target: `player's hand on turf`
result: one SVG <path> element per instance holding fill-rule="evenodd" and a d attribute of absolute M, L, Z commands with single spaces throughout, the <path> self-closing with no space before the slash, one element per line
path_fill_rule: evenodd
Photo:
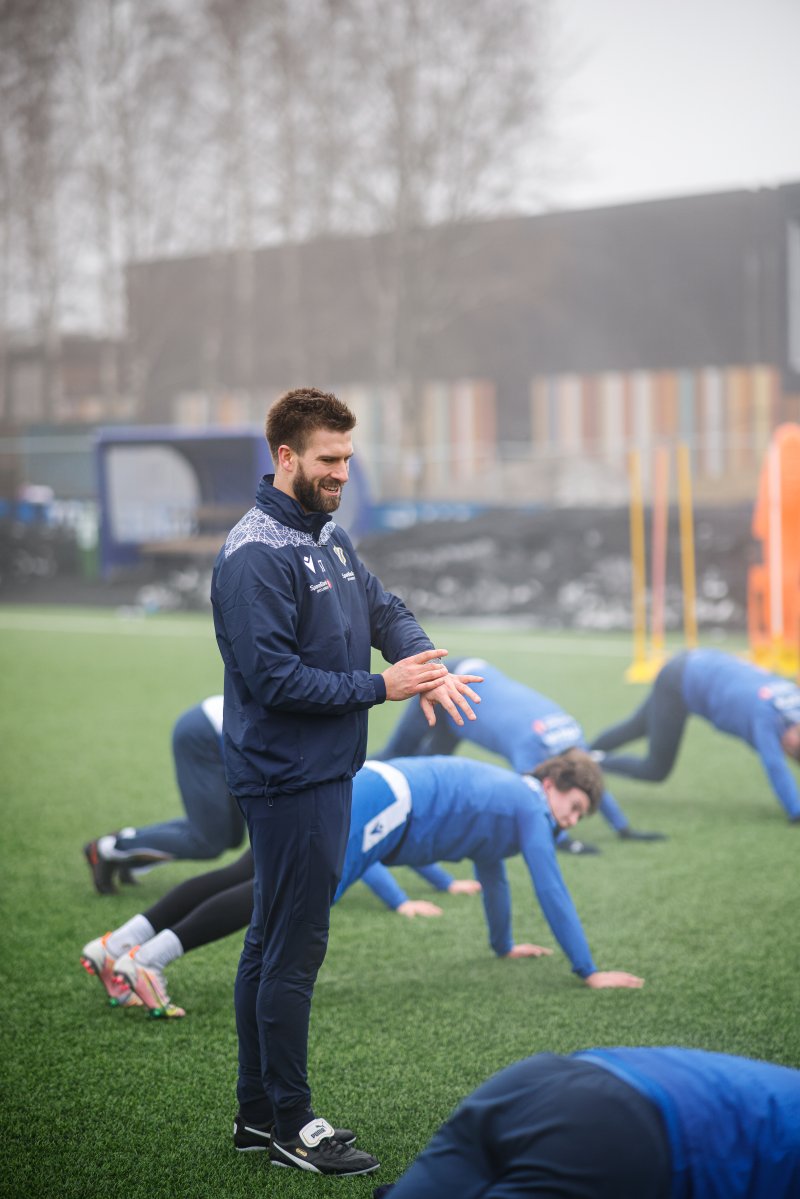
<path fill-rule="evenodd" d="M 383 671 L 387 700 L 403 700 L 440 686 L 443 679 L 450 677 L 446 668 L 440 660 L 449 651 L 437 649 L 427 650 L 397 662 Z"/>
<path fill-rule="evenodd" d="M 429 901 L 423 900 L 407 900 L 398 905 L 395 909 L 397 913 L 410 918 L 417 916 L 428 917 L 437 917 L 442 915 L 443 913 L 441 908 Z"/>
<path fill-rule="evenodd" d="M 449 885 L 447 889 L 450 894 L 476 894 L 482 892 L 482 885 L 476 880 L 464 879 L 466 880 L 453 880 Z"/>
<path fill-rule="evenodd" d="M 467 701 L 466 696 L 478 705 L 481 697 L 469 687 L 468 683 L 483 682 L 483 676 L 451 674 L 447 673 L 436 687 L 420 695 L 421 708 L 430 727 L 434 727 L 436 720 L 434 704 L 439 703 L 458 726 L 463 726 L 464 722 L 458 708 L 462 710 L 469 720 L 476 720 L 475 714 Z"/>
<path fill-rule="evenodd" d="M 551 956 L 553 952 L 552 949 L 529 943 L 515 944 L 510 951 L 504 956 L 508 958 L 523 958 L 532 957 Z"/>
<path fill-rule="evenodd" d="M 622 988 L 641 988 L 644 984 L 644 979 L 622 971 L 607 971 L 603 972 L 595 972 L 587 976 L 584 981 L 591 989 Z"/>

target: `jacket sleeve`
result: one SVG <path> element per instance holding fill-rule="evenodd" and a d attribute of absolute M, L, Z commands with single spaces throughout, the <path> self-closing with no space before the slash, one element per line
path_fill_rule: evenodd
<path fill-rule="evenodd" d="M 393 910 L 409 898 L 399 885 L 389 869 L 379 862 L 375 862 L 362 874 L 361 879 L 386 906 Z"/>
<path fill-rule="evenodd" d="M 453 881 L 453 876 L 438 864 L 431 864 L 433 865 L 414 868 L 417 874 L 437 890 L 446 892 Z"/>
<path fill-rule="evenodd" d="M 788 763 L 780 741 L 780 737 L 770 715 L 769 722 L 765 719 L 758 722 L 755 730 L 754 745 L 775 794 L 790 819 L 794 819 L 800 816 L 800 798 L 797 782 Z"/>
<path fill-rule="evenodd" d="M 571 897 L 564 882 L 557 861 L 551 826 L 543 813 L 525 808 L 518 816 L 521 849 L 543 914 L 554 936 L 571 963 L 573 971 L 583 978 L 596 971 L 591 952 Z"/>
<path fill-rule="evenodd" d="M 492 861 L 475 861 L 475 876 L 482 886 L 482 897 L 489 933 L 489 942 L 492 949 L 498 956 L 504 956 L 509 953 L 513 946 L 510 890 L 504 860 L 499 859 Z"/>
<path fill-rule="evenodd" d="M 264 707 L 326 715 L 341 714 L 367 708 L 385 700 L 385 686 L 382 676 L 359 670 L 348 672 L 328 671 L 307 665 L 300 659 L 297 635 L 298 616 L 296 599 L 289 570 L 281 564 L 272 564 L 269 572 L 262 557 L 252 555 L 249 559 L 236 564 L 239 570 L 236 584 L 219 603 L 230 651 L 251 695 Z"/>
<path fill-rule="evenodd" d="M 379 579 L 368 570 L 360 560 L 347 539 L 347 545 L 352 561 L 356 562 L 367 597 L 370 620 L 371 645 L 379 650 L 388 662 L 393 663 L 404 658 L 434 647 L 429 638 L 401 599 L 397 596 L 385 590 Z"/>
<path fill-rule="evenodd" d="M 618 803 L 613 796 L 608 790 L 604 790 L 599 807 L 600 812 L 611 826 L 617 832 L 627 827 L 629 823 L 624 813 Z"/>

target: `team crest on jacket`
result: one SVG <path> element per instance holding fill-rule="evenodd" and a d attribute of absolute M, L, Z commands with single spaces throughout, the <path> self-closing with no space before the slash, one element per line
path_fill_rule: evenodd
<path fill-rule="evenodd" d="M 335 553 L 343 566 L 347 566 L 347 560 L 346 555 L 344 551 L 340 546 L 337 545 L 333 547 Z"/>

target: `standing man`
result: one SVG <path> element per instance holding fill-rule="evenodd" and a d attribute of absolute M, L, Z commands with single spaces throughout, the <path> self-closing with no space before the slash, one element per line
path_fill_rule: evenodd
<path fill-rule="evenodd" d="M 348 835 L 352 779 L 366 758 L 367 710 L 376 703 L 419 696 L 428 723 L 435 724 L 434 703 L 457 720 L 475 717 L 465 696 L 479 700 L 467 685 L 478 677 L 450 675 L 439 659 L 447 653 L 435 648 L 400 599 L 388 593 L 358 559 L 348 536 L 329 517 L 338 508 L 352 453 L 353 413 L 333 395 L 311 388 L 288 391 L 270 408 L 265 429 L 276 473 L 261 479 L 254 506 L 231 531 L 214 567 L 211 592 L 216 634 L 225 667 L 224 751 L 228 783 L 244 814 L 255 859 L 254 909 L 234 987 L 239 1049 L 238 1100 L 243 1121 L 269 1129 L 274 1158 L 280 1163 L 327 1175 L 368 1173 L 379 1166 L 374 1157 L 352 1147 L 353 1134 L 314 1116 L 307 1076 L 308 1027 L 314 982 L 326 952 L 331 904 L 341 874 Z M 374 645 L 392 665 L 381 674 L 370 673 L 370 650 Z"/>

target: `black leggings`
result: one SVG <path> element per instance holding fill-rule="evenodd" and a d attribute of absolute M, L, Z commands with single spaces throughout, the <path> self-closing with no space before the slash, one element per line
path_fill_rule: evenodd
<path fill-rule="evenodd" d="M 674 766 L 689 713 L 683 696 L 682 683 L 687 654 L 681 653 L 665 665 L 658 675 L 646 700 L 629 718 L 597 735 L 589 749 L 605 751 L 606 755 L 602 761 L 603 771 L 643 780 L 658 782 L 666 778 Z M 619 755 L 608 752 L 641 737 L 647 737 L 649 742 L 646 756 Z"/>
<path fill-rule="evenodd" d="M 253 853 L 249 848 L 242 856 L 229 866 L 191 878 L 174 888 L 143 913 L 157 933 L 169 928 L 178 936 L 185 952 L 214 941 L 246 927 L 250 921 L 253 909 Z"/>

